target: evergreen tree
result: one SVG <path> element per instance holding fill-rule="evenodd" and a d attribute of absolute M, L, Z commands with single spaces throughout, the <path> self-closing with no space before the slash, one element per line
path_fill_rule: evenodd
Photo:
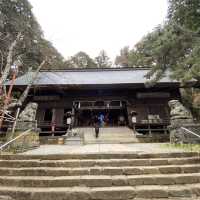
<path fill-rule="evenodd" d="M 129 67 L 129 55 L 130 53 L 129 48 L 130 47 L 126 46 L 120 50 L 120 54 L 118 57 L 117 55 L 115 59 L 115 63 L 117 66 L 124 67 Z"/>
<path fill-rule="evenodd" d="M 16 39 L 18 33 L 22 33 L 22 38 L 13 56 L 14 60 L 18 60 L 21 64 L 21 71 L 26 71 L 27 67 L 31 67 L 35 68 L 41 63 L 44 58 L 48 56 L 48 57 L 53 58 L 53 65 L 63 67 L 62 57 L 52 45 L 51 43 L 44 39 L 42 30 L 40 26 L 34 16 L 32 12 L 32 7 L 28 0 L 0 0 L 0 37 L 1 43 L 0 50 L 1 54 L 0 56 L 2 61 L 0 64 L 2 70 L 5 66 L 6 62 L 5 64 L 8 48 L 12 42 Z"/>
<path fill-rule="evenodd" d="M 168 18 L 163 26 L 159 26 L 152 32 L 146 35 L 130 52 L 128 58 L 130 66 L 145 67 L 150 67 L 150 72 L 146 75 L 151 81 L 149 82 L 151 86 L 164 76 L 166 71 L 168 71 L 173 79 L 179 80 L 183 83 L 193 79 L 200 82 L 200 14 L 200 0 L 169 0 Z"/>
<path fill-rule="evenodd" d="M 106 52 L 104 51 L 106 50 L 101 50 L 99 54 L 95 59 L 96 64 L 98 68 L 110 68 L 112 64 L 109 57 L 108 57 Z"/>
<path fill-rule="evenodd" d="M 69 68 L 95 68 L 96 66 L 96 64 L 92 58 L 90 58 L 90 56 L 86 53 L 82 51 L 80 51 L 65 62 L 65 66 Z"/>

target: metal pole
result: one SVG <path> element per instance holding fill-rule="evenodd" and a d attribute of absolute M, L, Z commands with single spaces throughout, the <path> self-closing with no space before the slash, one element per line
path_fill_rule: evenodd
<path fill-rule="evenodd" d="M 200 135 L 197 134 L 193 132 L 186 128 L 182 127 L 180 128 L 191 134 L 196 136 L 196 137 L 200 138 Z"/>
<path fill-rule="evenodd" d="M 16 116 L 12 129 L 12 135 L 15 131 L 15 130 L 18 118 L 20 110 L 20 108 L 17 108 Z"/>
<path fill-rule="evenodd" d="M 3 148 L 7 146 L 14 141 L 21 137 L 27 135 L 25 134 L 29 134 L 29 132 L 33 129 L 30 129 L 26 131 L 19 135 L 15 138 L 9 141 L 1 146 L 0 145 L 0 150 L 1 152 Z"/>

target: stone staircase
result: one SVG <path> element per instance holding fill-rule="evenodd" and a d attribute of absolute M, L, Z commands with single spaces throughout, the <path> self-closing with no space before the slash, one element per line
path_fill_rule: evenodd
<path fill-rule="evenodd" d="M 120 144 L 125 143 L 134 143 L 138 142 L 138 140 L 135 136 L 132 129 L 131 129 L 127 127 L 102 127 L 104 128 L 100 128 L 99 137 L 97 138 L 95 138 L 95 132 L 94 128 L 79 128 L 79 131 L 84 133 L 84 139 L 86 144 L 96 144 L 100 143 L 109 144 L 116 143 Z"/>
<path fill-rule="evenodd" d="M 149 199 L 160 200 L 170 200 L 174 199 L 179 200 L 195 200 L 200 199 L 200 158 L 197 153 L 186 153 L 139 154 L 137 153 L 83 154 L 49 155 L 0 155 L 0 199 L 27 200 L 145 200 Z"/>

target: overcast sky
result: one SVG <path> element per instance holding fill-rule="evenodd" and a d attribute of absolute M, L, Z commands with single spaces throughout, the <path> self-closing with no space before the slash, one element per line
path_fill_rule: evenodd
<path fill-rule="evenodd" d="M 83 51 L 87 53 L 92 57 L 97 56 L 100 50 L 104 49 L 113 60 L 123 46 L 128 46 L 133 47 L 141 38 L 159 24 L 163 23 L 167 10 L 167 0 L 56 0 L 29 0 L 33 6 L 33 11 L 43 29 L 46 39 L 50 40 L 62 55 L 66 58 L 73 55 L 79 51 Z"/>

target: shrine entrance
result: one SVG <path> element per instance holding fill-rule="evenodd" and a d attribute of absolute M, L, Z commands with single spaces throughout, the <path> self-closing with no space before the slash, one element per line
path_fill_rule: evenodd
<path fill-rule="evenodd" d="M 94 124 L 94 118 L 97 117 L 103 116 L 103 122 L 102 126 L 106 127 L 127 126 L 128 124 L 128 117 L 127 113 L 126 102 L 124 101 L 120 101 L 114 100 L 116 101 L 90 101 L 88 102 L 84 101 L 74 102 L 75 112 L 75 126 L 82 127 L 92 127 Z"/>

